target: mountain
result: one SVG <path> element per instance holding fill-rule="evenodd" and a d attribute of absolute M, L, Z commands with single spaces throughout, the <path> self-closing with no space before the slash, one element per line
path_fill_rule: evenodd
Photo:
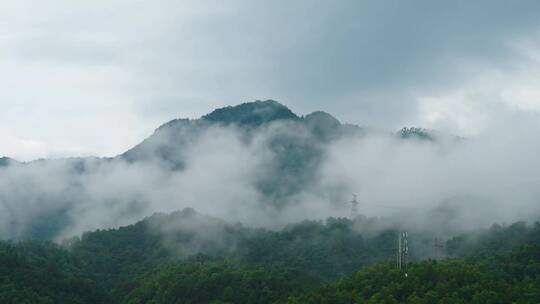
<path fill-rule="evenodd" d="M 182 168 L 182 157 L 176 155 L 181 155 L 183 146 L 190 144 L 208 128 L 214 126 L 235 126 L 244 131 L 267 127 L 273 123 L 291 124 L 294 131 L 307 131 L 314 141 L 327 142 L 338 139 L 345 135 L 365 135 L 370 129 L 351 124 L 343 124 L 330 114 L 323 111 L 316 111 L 304 116 L 299 116 L 291 111 L 287 106 L 273 100 L 258 101 L 244 103 L 234 106 L 229 106 L 216 109 L 198 119 L 192 119 L 182 118 L 174 119 L 158 127 L 153 134 L 132 148 L 113 158 L 100 158 L 107 161 L 118 159 L 130 162 L 154 160 L 161 160 L 172 165 L 173 170 Z M 436 140 L 436 131 L 412 127 L 399 130 L 396 135 L 402 138 L 416 138 L 430 140 Z M 17 161 L 8 157 L 0 157 L 0 166 L 6 166 Z M 67 158 L 67 160 L 82 166 L 86 158 Z M 87 159 L 98 159 L 93 156 Z M 40 159 L 39 162 L 47 159 Z M 65 159 L 56 159 L 62 161 Z"/>
<path fill-rule="evenodd" d="M 138 145 L 117 157 L 130 162 L 157 161 L 172 170 L 182 170 L 186 165 L 186 150 L 211 129 L 218 127 L 229 128 L 235 132 L 243 142 L 250 143 L 264 135 L 263 143 L 264 149 L 273 155 L 274 161 L 271 166 L 264 168 L 268 174 L 256 181 L 259 189 L 270 203 L 277 206 L 283 203 L 286 198 L 296 194 L 312 182 L 316 171 L 323 159 L 325 146 L 331 142 L 339 139 L 346 135 L 363 135 L 365 130 L 356 126 L 342 124 L 328 113 L 318 111 L 302 117 L 298 116 L 285 106 L 273 100 L 251 102 L 218 109 L 198 119 L 175 119 L 161 126 L 148 138 Z"/>
<path fill-rule="evenodd" d="M 211 127 L 220 126 L 234 126 L 238 132 L 243 133 L 247 141 L 252 139 L 254 131 L 269 127 L 272 124 L 277 124 L 281 123 L 287 125 L 287 129 L 273 129 L 277 133 L 272 135 L 276 142 L 279 136 L 291 137 L 304 135 L 310 137 L 308 145 L 313 146 L 317 143 L 339 138 L 340 134 L 351 133 L 351 128 L 360 133 L 362 128 L 343 125 L 336 119 L 329 114 L 318 111 L 303 117 L 298 116 L 285 106 L 272 100 L 245 103 L 217 109 L 199 119 L 175 119 L 162 125 L 148 138 L 138 145 L 120 155 L 119 158 L 132 162 L 157 159 L 170 165 L 172 169 L 180 169 L 184 166 L 183 148 L 192 143 Z M 286 143 L 296 145 L 297 143 L 287 141 Z"/>
<path fill-rule="evenodd" d="M 192 168 L 194 161 L 200 161 L 198 169 L 208 173 L 197 172 L 198 175 L 222 175 L 206 163 L 228 158 L 231 167 L 224 170 L 239 170 L 239 176 L 232 176 L 239 182 L 222 190 L 233 193 L 248 190 L 250 200 L 262 205 L 260 209 L 274 215 L 287 208 L 295 205 L 306 190 L 315 192 L 320 191 L 318 183 L 323 163 L 327 159 L 329 147 L 345 138 L 362 137 L 373 131 L 367 128 L 349 124 L 344 124 L 326 112 L 318 111 L 302 116 L 297 115 L 284 105 L 272 100 L 245 103 L 217 109 L 198 119 L 174 119 L 158 127 L 153 134 L 134 147 L 116 157 L 106 158 L 88 157 L 84 158 L 44 159 L 23 163 L 7 158 L 0 158 L 0 167 L 11 168 L 0 173 L 13 177 L 0 179 L 0 203 L 6 218 L 0 221 L 0 239 L 49 239 L 60 238 L 73 233 L 74 226 L 81 222 L 85 224 L 75 234 L 92 228 L 117 226 L 137 220 L 162 209 L 148 207 L 155 201 L 160 184 L 171 184 L 162 192 L 174 191 L 176 180 L 167 178 L 178 176 Z M 424 136 L 427 132 L 412 129 L 397 136 L 389 132 L 385 135 L 408 140 L 412 137 L 433 141 L 433 136 Z M 327 201 L 343 201 L 344 190 L 338 187 L 325 193 Z M 108 222 L 92 216 L 102 209 L 112 219 Z M 160 204 L 171 206 L 178 198 L 169 196 L 167 201 L 160 197 Z M 247 168 L 256 172 L 244 173 L 244 157 L 252 161 Z M 198 204 L 198 197 L 186 202 L 182 201 L 183 207 Z M 229 189 L 238 184 L 244 188 L 235 190 Z M 211 185 L 220 184 L 228 181 L 220 180 Z M 80 218 L 88 214 L 90 218 Z"/>
<path fill-rule="evenodd" d="M 316 111 L 304 116 L 298 116 L 287 107 L 274 100 L 257 101 L 244 103 L 234 106 L 229 106 L 216 109 L 198 119 L 177 118 L 165 123 L 157 128 L 152 135 L 130 149 L 113 158 L 103 157 L 76 158 L 56 159 L 52 161 L 65 162 L 83 171 L 86 161 L 109 161 L 120 160 L 129 162 L 152 161 L 160 161 L 170 166 L 171 170 L 178 170 L 183 168 L 185 164 L 184 149 L 195 141 L 209 128 L 223 126 L 235 126 L 237 131 L 244 133 L 248 142 L 255 131 L 267 128 L 273 124 L 284 124 L 284 128 L 275 128 L 270 148 L 276 151 L 285 148 L 284 153 L 290 152 L 298 147 L 301 150 L 316 148 L 320 144 L 327 144 L 332 141 L 338 140 L 344 136 L 362 136 L 371 131 L 367 128 L 351 124 L 344 124 L 328 113 L 321 111 Z M 412 127 L 402 129 L 395 134 L 404 139 L 415 138 L 432 141 L 437 138 L 435 131 Z M 19 162 L 8 157 L 0 157 L 0 166 L 7 166 Z M 40 159 L 28 163 L 51 161 L 46 159 Z M 284 136 L 287 140 L 279 140 L 278 136 Z M 307 142 L 301 142 L 305 140 L 300 136 L 307 136 Z M 297 146 L 286 149 L 287 144 Z M 288 163 L 280 166 L 287 167 Z M 300 147 L 303 143 L 307 147 Z M 294 132 L 298 136 L 294 138 Z"/>

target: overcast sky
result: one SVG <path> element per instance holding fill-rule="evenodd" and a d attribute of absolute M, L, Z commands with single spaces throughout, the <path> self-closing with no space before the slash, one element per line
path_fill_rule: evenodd
<path fill-rule="evenodd" d="M 535 116 L 540 110 L 540 1 L 534 1 L 223 1 L 47 0 L 0 0 L 0 154 L 24 160 L 46 157 L 81 156 L 89 155 L 112 156 L 122 152 L 151 134 L 156 127 L 171 119 L 181 117 L 197 118 L 218 107 L 259 99 L 276 99 L 300 115 L 323 109 L 345 122 L 391 129 L 407 126 L 427 127 L 465 136 L 473 136 L 495 124 L 511 123 L 511 119 L 525 114 Z"/>

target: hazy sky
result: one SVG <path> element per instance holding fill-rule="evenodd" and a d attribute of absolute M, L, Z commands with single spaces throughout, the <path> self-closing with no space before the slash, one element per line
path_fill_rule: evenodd
<path fill-rule="evenodd" d="M 540 1 L 534 1 L 223 1 L 47 0 L 0 0 L 0 154 L 23 160 L 45 157 L 118 154 L 148 136 L 161 123 L 177 117 L 197 118 L 217 107 L 258 99 L 276 99 L 301 115 L 319 109 L 332 113 L 342 121 L 391 129 L 412 125 L 437 129 L 465 136 L 474 135 L 495 124 L 511 124 L 510 118 L 537 116 L 540 108 Z"/>

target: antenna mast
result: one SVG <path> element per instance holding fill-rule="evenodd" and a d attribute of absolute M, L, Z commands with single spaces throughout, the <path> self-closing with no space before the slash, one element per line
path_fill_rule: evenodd
<path fill-rule="evenodd" d="M 404 272 L 404 273 L 407 278 L 407 273 L 408 257 L 409 253 L 408 242 L 408 232 L 404 231 L 406 232 L 400 232 L 398 236 L 398 244 L 397 261 L 397 265 L 398 269 L 399 269 Z"/>

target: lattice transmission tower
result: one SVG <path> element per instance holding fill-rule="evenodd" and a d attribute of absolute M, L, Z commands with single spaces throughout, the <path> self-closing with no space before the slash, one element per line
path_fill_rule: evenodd
<path fill-rule="evenodd" d="M 407 269 L 409 252 L 408 239 L 408 232 L 404 231 L 405 232 L 399 232 L 398 239 L 397 261 L 397 266 L 407 277 Z"/>

